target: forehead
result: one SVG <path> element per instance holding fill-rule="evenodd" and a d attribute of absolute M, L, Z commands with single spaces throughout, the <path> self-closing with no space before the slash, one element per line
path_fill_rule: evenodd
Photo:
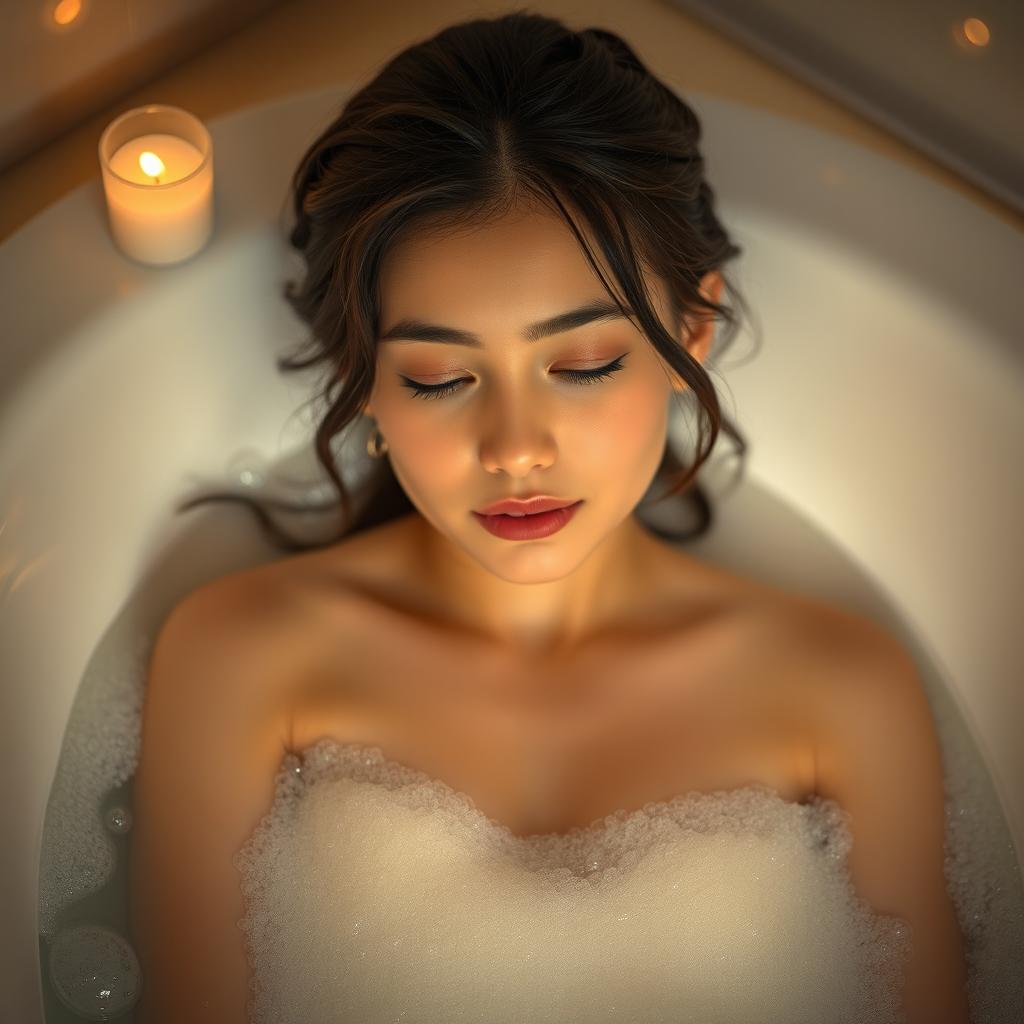
<path fill-rule="evenodd" d="M 425 229 L 411 234 L 393 247 L 382 263 L 380 278 L 382 329 L 399 317 L 414 316 L 450 323 L 463 327 L 473 329 L 506 314 L 515 325 L 539 314 L 562 311 L 575 301 L 607 296 L 604 287 L 591 267 L 570 227 L 557 215 L 545 210 L 518 210 L 481 225 L 444 229 Z M 613 289 L 618 287 L 594 240 L 585 227 L 577 220 Z"/>

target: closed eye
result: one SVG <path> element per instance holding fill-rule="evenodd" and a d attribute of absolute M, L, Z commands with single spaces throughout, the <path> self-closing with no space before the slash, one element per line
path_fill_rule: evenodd
<path fill-rule="evenodd" d="M 589 385 L 608 378 L 623 368 L 622 361 L 624 354 L 605 366 L 592 370 L 570 370 L 554 371 L 558 374 L 566 376 L 575 383 Z M 462 384 L 471 378 L 461 378 L 435 385 L 424 385 L 401 375 L 404 382 L 402 386 L 412 389 L 414 393 L 413 397 L 440 398 L 445 397 L 458 390 Z"/>

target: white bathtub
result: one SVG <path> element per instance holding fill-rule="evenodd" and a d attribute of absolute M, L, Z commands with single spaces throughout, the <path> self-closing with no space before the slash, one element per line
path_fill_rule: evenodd
<path fill-rule="evenodd" d="M 961 717 L 989 772 L 1016 846 L 1017 872 L 1024 847 L 1024 687 L 1020 686 L 1024 499 L 1020 273 L 1024 242 L 1011 228 L 963 198 L 878 156 L 798 123 L 694 93 L 685 94 L 703 120 L 708 171 L 724 221 L 744 249 L 736 279 L 757 314 L 764 345 L 753 352 L 749 329 L 737 337 L 716 373 L 723 400 L 750 443 L 745 485 L 717 501 L 718 529 L 693 549 L 701 555 L 886 619 L 915 650 L 932 695 Z M 280 298 L 282 281 L 299 266 L 283 239 L 288 177 L 302 150 L 339 107 L 348 90 L 338 89 L 250 109 L 213 122 L 217 220 L 210 247 L 179 268 L 148 269 L 122 258 L 108 237 L 99 178 L 62 199 L 0 247 L 0 652 L 4 839 L 0 845 L 0 1021 L 33 1024 L 44 1020 L 38 910 L 42 827 L 76 693 L 114 664 L 114 650 L 153 632 L 172 603 L 203 579 L 276 556 L 245 511 L 229 505 L 172 516 L 173 505 L 198 484 L 220 478 L 246 448 L 272 460 L 309 448 L 312 423 L 301 406 L 310 391 L 299 375 L 279 376 L 273 361 L 305 333 Z"/>

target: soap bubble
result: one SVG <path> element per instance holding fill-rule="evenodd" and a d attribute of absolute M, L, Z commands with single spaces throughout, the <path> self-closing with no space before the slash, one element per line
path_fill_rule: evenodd
<path fill-rule="evenodd" d="M 104 822 L 108 830 L 115 834 L 124 834 L 130 831 L 133 821 L 131 811 L 126 807 L 120 805 L 109 808 L 104 816 Z"/>
<path fill-rule="evenodd" d="M 130 943 L 110 928 L 99 925 L 79 925 L 62 930 L 54 940 L 50 953 L 49 972 L 54 991 L 65 1007 L 88 1020 L 109 1020 L 126 1012 L 136 1004 L 141 992 L 142 975 L 138 960 Z"/>

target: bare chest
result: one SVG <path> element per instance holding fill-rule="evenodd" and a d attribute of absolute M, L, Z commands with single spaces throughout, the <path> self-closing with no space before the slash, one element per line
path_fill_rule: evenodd
<path fill-rule="evenodd" d="M 471 798 L 480 812 L 520 836 L 563 832 L 594 823 L 617 810 L 629 811 L 691 792 L 705 793 L 763 783 L 791 802 L 803 801 L 815 791 L 812 721 L 802 695 L 798 658 L 761 625 L 741 615 L 706 632 L 668 632 L 597 646 L 559 664 L 524 663 L 474 644 L 371 614 L 351 615 L 343 641 L 323 645 L 327 652 L 295 687 L 290 708 L 290 746 L 297 752 L 322 739 L 381 748 L 385 758 L 422 772 Z"/>

